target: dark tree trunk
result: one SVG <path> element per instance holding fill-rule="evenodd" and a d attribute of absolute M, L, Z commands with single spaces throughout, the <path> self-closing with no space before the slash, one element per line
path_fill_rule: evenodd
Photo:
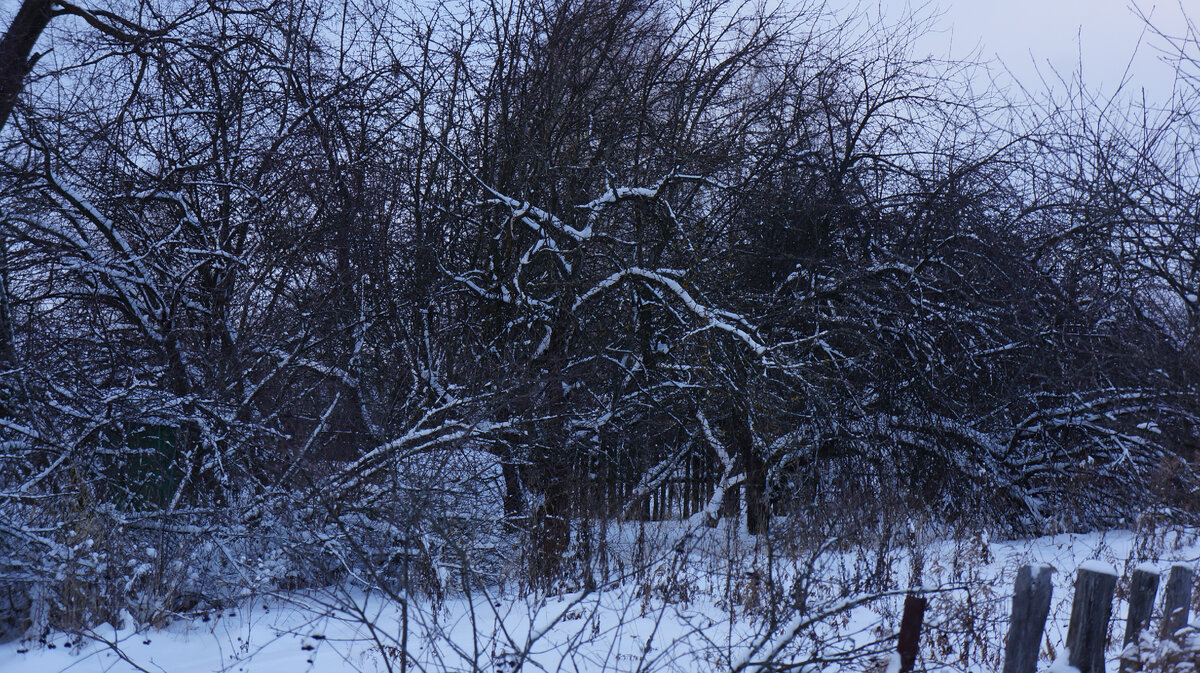
<path fill-rule="evenodd" d="M 731 420 L 732 437 L 745 473 L 743 488 L 747 518 L 747 531 L 754 535 L 767 534 L 770 514 L 767 490 L 765 465 L 761 457 L 754 449 L 753 435 L 747 411 L 739 407 L 735 407 Z"/>
<path fill-rule="evenodd" d="M 511 519 L 522 515 L 524 506 L 520 482 L 518 466 L 510 460 L 501 460 L 501 468 L 505 491 L 503 502 L 505 516 Z"/>
<path fill-rule="evenodd" d="M 31 59 L 32 49 L 51 18 L 52 0 L 25 0 L 0 43 L 0 130 L 4 127 L 13 109 L 24 82 L 36 59 Z M 7 240 L 0 240 L 0 417 L 10 417 L 14 411 L 15 387 L 12 381 L 6 380 L 16 368 L 14 329 L 9 304 L 7 269 Z"/>
<path fill-rule="evenodd" d="M 52 17 L 53 0 L 25 0 L 0 44 L 0 130 L 5 125 L 13 109 L 26 77 L 31 70 L 36 58 L 30 58 L 34 45 Z"/>
<path fill-rule="evenodd" d="M 544 494 L 544 502 L 537 513 L 536 534 L 540 537 L 536 542 L 538 550 L 538 565 L 536 569 L 541 580 L 548 583 L 558 576 L 562 568 L 562 562 L 570 542 L 569 503 L 569 492 L 562 480 L 556 479 L 548 484 Z"/>

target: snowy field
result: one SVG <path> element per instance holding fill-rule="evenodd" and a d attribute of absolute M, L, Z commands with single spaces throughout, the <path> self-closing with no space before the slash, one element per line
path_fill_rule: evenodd
<path fill-rule="evenodd" d="M 897 549 L 837 549 L 829 545 L 820 553 L 767 549 L 725 527 L 686 532 L 677 524 L 624 524 L 612 544 L 616 570 L 593 591 L 570 586 L 539 599 L 514 599 L 515 591 L 496 588 L 438 600 L 414 596 L 407 610 L 381 592 L 336 589 L 258 597 L 232 609 L 210 610 L 151 631 L 105 625 L 85 637 L 56 634 L 43 643 L 0 644 L 0 673 L 161 671 L 171 673 L 222 671 L 400 671 L 402 650 L 410 652 L 409 671 L 439 671 L 531 671 L 672 671 L 759 670 L 760 662 L 814 663 L 814 670 L 883 671 L 899 622 L 902 589 L 919 583 L 931 597 L 918 667 L 928 670 L 999 670 L 1014 573 L 1023 563 L 1043 563 L 1055 568 L 1055 590 L 1040 668 L 1049 668 L 1062 651 L 1075 568 L 1092 558 L 1111 563 L 1122 575 L 1109 642 L 1124 632 L 1126 576 L 1133 567 L 1147 561 L 1165 570 L 1171 562 L 1195 562 L 1200 555 L 1196 532 L 1160 531 L 1145 536 L 1125 531 L 998 542 L 975 538 L 928 542 L 914 555 Z M 640 566 L 627 562 L 649 549 L 659 550 Z M 1117 648 L 1109 647 L 1109 668 L 1115 672 Z M 807 606 L 801 614 L 792 608 L 799 599 Z"/>

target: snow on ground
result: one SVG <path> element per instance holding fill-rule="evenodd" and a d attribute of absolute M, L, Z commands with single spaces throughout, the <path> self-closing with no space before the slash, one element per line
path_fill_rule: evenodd
<path fill-rule="evenodd" d="M 727 527 L 684 532 L 678 524 L 625 524 L 611 535 L 612 567 L 595 592 L 566 586 L 561 593 L 537 600 L 513 598 L 515 592 L 496 589 L 437 601 L 414 597 L 409 605 L 407 643 L 416 671 L 511 671 L 512 664 L 526 658 L 525 671 L 681 671 L 726 670 L 742 661 L 757 662 L 779 646 L 777 661 L 825 660 L 820 669 L 881 670 L 887 666 L 902 597 L 894 588 L 920 584 L 932 593 L 920 652 L 927 670 L 996 670 L 1000 661 L 1011 584 L 1020 565 L 1034 562 L 1054 567 L 1055 594 L 1041 666 L 1044 670 L 1062 653 L 1075 568 L 1090 561 L 1112 565 L 1122 577 L 1146 562 L 1164 571 L 1172 562 L 1195 563 L 1200 556 L 1197 532 L 1067 534 L 1022 541 L 991 542 L 983 538 L 948 540 L 925 544 L 917 558 L 895 550 L 828 550 L 814 560 L 812 574 L 804 571 L 812 555 L 779 549 L 768 552 L 747 536 L 732 534 Z M 257 598 L 239 606 L 145 631 L 104 625 L 85 639 L 56 633 L 45 644 L 11 643 L 0 645 L 0 673 L 161 671 L 171 673 L 278 671 L 398 671 L 404 639 L 402 606 L 379 591 L 332 589 Z M 804 577 L 811 577 L 804 616 L 790 611 Z M 1126 604 L 1118 599 L 1111 634 L 1123 634 Z M 892 594 L 846 610 L 832 609 L 890 589 Z M 824 609 L 837 613 L 805 625 L 805 616 L 820 615 Z"/>

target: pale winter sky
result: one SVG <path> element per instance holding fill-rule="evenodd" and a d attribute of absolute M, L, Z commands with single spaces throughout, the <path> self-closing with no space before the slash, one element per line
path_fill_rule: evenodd
<path fill-rule="evenodd" d="M 1136 47 L 1139 51 L 1132 64 L 1132 93 L 1144 87 L 1149 101 L 1163 100 L 1172 90 L 1173 70 L 1160 62 L 1160 49 L 1166 45 L 1147 31 L 1132 9 L 1134 2 L 1167 34 L 1181 34 L 1186 30 L 1185 11 L 1196 21 L 1200 21 L 1200 0 L 932 0 L 928 5 L 921 0 L 827 0 L 832 7 L 856 5 L 895 16 L 911 4 L 922 14 L 936 8 L 942 12 L 937 32 L 926 37 L 924 48 L 940 56 L 962 57 L 976 50 L 981 58 L 999 58 L 1026 86 L 1041 89 L 1036 66 L 1050 77 L 1049 63 L 1066 75 L 1075 71 L 1082 56 L 1084 79 L 1091 86 L 1110 91 L 1122 77 Z M 0 22 L 6 28 L 20 0 L 0 0 Z M 106 6 L 105 0 L 83 0 L 78 4 Z"/>
<path fill-rule="evenodd" d="M 1200 0 L 965 0 L 936 0 L 925 6 L 920 0 L 860 0 L 859 5 L 876 14 L 881 7 L 885 15 L 897 16 L 909 6 L 917 7 L 917 14 L 940 13 L 936 31 L 926 37 L 922 47 L 938 56 L 964 57 L 975 52 L 980 59 L 997 59 L 1029 89 L 1042 89 L 1042 77 L 1054 79 L 1052 67 L 1068 79 L 1078 73 L 1081 61 L 1084 81 L 1090 86 L 1111 93 L 1129 68 L 1130 80 L 1125 93 L 1140 95 L 1143 87 L 1149 102 L 1165 100 L 1171 93 L 1174 80 L 1174 67 L 1163 63 L 1163 51 L 1170 45 L 1151 31 L 1135 12 L 1135 4 L 1164 33 L 1178 37 L 1186 33 L 1188 14 L 1194 23 L 1200 21 Z M 853 6 L 855 0 L 832 0 L 833 5 Z"/>

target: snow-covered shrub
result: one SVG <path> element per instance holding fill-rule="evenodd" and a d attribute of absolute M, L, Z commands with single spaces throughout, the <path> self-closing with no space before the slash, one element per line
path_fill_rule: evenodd
<path fill-rule="evenodd" d="M 1139 639 L 1129 644 L 1122 653 L 1122 661 L 1128 660 L 1131 670 L 1147 673 L 1193 673 L 1200 668 L 1200 630 L 1189 625 L 1172 636 L 1161 638 L 1150 630 L 1143 631 Z"/>

